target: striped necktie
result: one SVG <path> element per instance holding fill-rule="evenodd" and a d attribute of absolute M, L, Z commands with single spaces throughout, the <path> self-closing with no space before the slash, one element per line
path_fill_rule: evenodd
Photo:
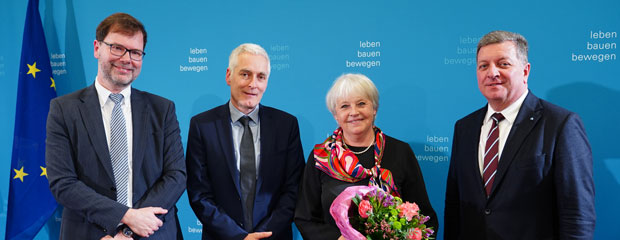
<path fill-rule="evenodd" d="M 499 122 L 506 118 L 500 113 L 494 113 L 491 117 L 493 121 L 492 126 L 487 136 L 484 158 L 484 164 L 483 175 L 484 187 L 486 191 L 487 197 L 490 195 L 494 180 L 497 169 L 499 158 L 499 130 L 498 126 Z"/>
<path fill-rule="evenodd" d="M 129 173 L 128 152 L 128 148 L 126 130 L 125 119 L 121 107 L 121 103 L 123 99 L 123 94 L 110 94 L 109 98 L 115 103 L 112 111 L 110 125 L 110 154 L 117 191 L 117 202 L 127 205 L 128 197 L 128 185 Z"/>

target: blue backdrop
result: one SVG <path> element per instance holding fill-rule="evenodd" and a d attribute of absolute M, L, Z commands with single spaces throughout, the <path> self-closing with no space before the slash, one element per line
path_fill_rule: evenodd
<path fill-rule="evenodd" d="M 454 122 L 487 103 L 477 88 L 475 70 L 475 50 L 478 39 L 487 32 L 498 29 L 519 32 L 529 40 L 532 69 L 528 84 L 534 94 L 580 114 L 583 119 L 593 150 L 597 216 L 596 239 L 618 238 L 620 234 L 616 219 L 620 212 L 620 151 L 618 145 L 620 110 L 620 62 L 617 58 L 620 27 L 620 0 L 602 0 L 550 3 L 528 0 L 515 2 L 481 1 L 390 1 L 268 1 L 129 1 L 111 0 L 107 1 L 41 0 L 40 10 L 59 96 L 93 84 L 97 70 L 97 62 L 93 55 L 95 28 L 102 19 L 115 12 L 128 12 L 145 24 L 149 37 L 142 73 L 132 86 L 172 99 L 177 105 L 177 113 L 185 145 L 189 120 L 193 115 L 226 102 L 230 93 L 224 79 L 230 51 L 243 42 L 253 42 L 264 46 L 272 58 L 272 74 L 262 103 L 287 111 L 299 119 L 305 157 L 314 144 L 322 141 L 337 125 L 325 106 L 324 97 L 332 81 L 342 73 L 355 72 L 366 74 L 374 81 L 380 92 L 380 105 L 376 123 L 385 133 L 409 143 L 417 156 L 423 171 L 432 204 L 443 222 L 444 193 Z M 0 133 L 0 202 L 0 236 L 4 235 L 9 181 L 12 177 L 10 166 L 21 42 L 27 2 L 20 0 L 3 0 L 0 4 Z M 184 195 L 177 203 L 185 239 L 199 239 L 201 228 Z M 42 230 L 37 239 L 56 239 L 59 215 Z"/>

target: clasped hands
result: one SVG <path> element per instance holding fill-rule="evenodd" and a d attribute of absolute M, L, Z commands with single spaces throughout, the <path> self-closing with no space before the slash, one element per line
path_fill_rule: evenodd
<path fill-rule="evenodd" d="M 125 214 L 121 220 L 121 223 L 125 224 L 136 234 L 142 237 L 148 237 L 155 233 L 164 223 L 155 215 L 162 214 L 166 214 L 168 210 L 158 207 L 144 207 L 146 208 L 132 209 L 130 208 Z M 114 237 L 107 235 L 100 240 L 121 239 L 128 240 L 132 238 L 124 236 L 120 231 Z"/>

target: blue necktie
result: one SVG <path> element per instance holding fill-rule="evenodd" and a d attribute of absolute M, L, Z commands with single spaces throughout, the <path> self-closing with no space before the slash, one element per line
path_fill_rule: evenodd
<path fill-rule="evenodd" d="M 112 111 L 110 125 L 110 154 L 117 191 L 117 202 L 127 205 L 128 195 L 129 164 L 128 161 L 128 148 L 126 130 L 125 119 L 121 107 L 121 103 L 123 99 L 123 94 L 110 94 L 109 98 L 115 103 Z"/>

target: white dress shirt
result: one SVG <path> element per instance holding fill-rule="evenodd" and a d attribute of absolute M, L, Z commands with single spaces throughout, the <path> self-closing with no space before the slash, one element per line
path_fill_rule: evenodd
<path fill-rule="evenodd" d="M 127 199 L 127 203 L 124 204 L 132 208 L 132 198 L 133 192 L 132 183 L 133 179 L 132 175 L 133 171 L 132 166 L 132 157 L 133 135 L 132 115 L 131 106 L 131 86 L 128 86 L 119 93 L 123 95 L 123 99 L 121 103 L 121 108 L 125 119 L 127 140 L 128 147 L 129 175 L 127 185 L 128 194 Z M 111 130 L 110 124 L 112 111 L 115 103 L 108 97 L 112 92 L 104 87 L 96 80 L 95 82 L 95 86 L 98 96 L 101 109 L 103 124 L 108 145 L 110 149 L 110 135 Z"/>
<path fill-rule="evenodd" d="M 498 164 L 501 157 L 505 143 L 516 118 L 521 107 L 529 91 L 530 90 L 526 90 L 516 101 L 506 108 L 500 112 L 505 118 L 504 120 L 500 121 L 498 126 L 499 132 L 498 159 L 497 158 Z M 496 111 L 492 108 L 490 104 L 487 104 L 488 108 L 481 129 L 480 137 L 478 154 L 479 166 L 481 176 L 483 175 L 484 157 L 487 136 L 492 126 L 493 121 L 491 117 Z"/>

